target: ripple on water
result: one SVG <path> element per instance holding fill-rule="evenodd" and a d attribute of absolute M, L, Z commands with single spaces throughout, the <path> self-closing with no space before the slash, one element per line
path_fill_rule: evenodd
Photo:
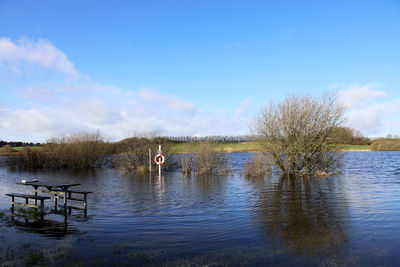
<path fill-rule="evenodd" d="M 154 263 L 178 263 L 190 263 L 203 264 L 220 263 L 265 264 L 302 265 L 329 264 L 344 265 L 377 262 L 395 263 L 399 258 L 396 250 L 400 243 L 397 239 L 400 234 L 400 152 L 348 152 L 345 157 L 345 164 L 342 174 L 328 178 L 315 178 L 293 181 L 276 177 L 267 177 L 259 179 L 245 179 L 237 173 L 252 155 L 245 153 L 229 154 L 235 173 L 220 177 L 188 177 L 178 172 L 165 172 L 163 177 L 151 176 L 130 176 L 113 169 L 94 170 L 83 172 L 64 171 L 28 172 L 12 172 L 0 167 L 0 193 L 15 191 L 29 192 L 29 188 L 18 186 L 15 182 L 26 179 L 79 182 L 83 188 L 95 191 L 89 197 L 89 207 L 87 217 L 77 211 L 68 217 L 67 231 L 57 238 L 31 231 L 23 226 L 17 226 L 8 219 L 9 198 L 0 197 L 0 209 L 4 215 L 2 226 L 14 230 L 2 238 L 10 243 L 14 240 L 29 240 L 33 242 L 42 242 L 48 246 L 68 242 L 73 247 L 80 248 L 77 253 L 86 264 L 95 259 L 132 260 L 132 255 L 140 255 Z M 62 222 L 64 217 L 52 214 L 49 218 Z M 4 250 L 0 250 L 0 259 L 3 255 Z M 379 252 L 373 253 L 374 246 Z M 137 263 L 144 263 L 136 258 Z M 119 254 L 115 254 L 115 246 Z"/>

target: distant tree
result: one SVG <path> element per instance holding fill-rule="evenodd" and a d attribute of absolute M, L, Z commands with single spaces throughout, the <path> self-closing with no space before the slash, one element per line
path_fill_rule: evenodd
<path fill-rule="evenodd" d="M 255 137 L 261 142 L 268 153 L 270 162 L 282 175 L 292 177 L 313 175 L 317 173 L 333 172 L 340 166 L 342 155 L 338 148 L 329 146 L 329 139 L 335 129 L 341 125 L 344 119 L 344 107 L 337 103 L 335 95 L 328 93 L 319 98 L 316 98 L 308 95 L 303 97 L 293 96 L 286 97 L 281 103 L 277 104 L 271 103 L 263 108 L 252 124 L 251 129 Z"/>
<path fill-rule="evenodd" d="M 353 145 L 370 145 L 372 142 L 369 138 L 364 136 L 359 130 L 353 129 L 352 128 L 353 134 L 352 140 L 350 144 Z"/>
<path fill-rule="evenodd" d="M 352 142 L 353 136 L 353 130 L 349 128 L 345 127 L 336 127 L 332 129 L 332 132 L 330 138 L 330 143 L 335 144 L 349 144 Z"/>
<path fill-rule="evenodd" d="M 330 143 L 333 144 L 340 144 L 361 145 L 367 145 L 371 144 L 371 143 L 370 139 L 364 136 L 359 130 L 351 128 L 345 127 L 335 127 L 332 132 L 332 133 L 330 137 Z"/>

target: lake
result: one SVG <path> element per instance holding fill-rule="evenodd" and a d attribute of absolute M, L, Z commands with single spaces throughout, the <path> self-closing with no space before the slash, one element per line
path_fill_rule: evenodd
<path fill-rule="evenodd" d="M 227 154 L 231 159 L 234 170 L 232 174 L 219 177 L 189 177 L 177 172 L 164 172 L 161 178 L 155 174 L 147 176 L 127 175 L 115 169 L 101 169 L 82 172 L 64 171 L 12 172 L 0 166 L 0 260 L 3 266 L 42 263 L 49 265 L 64 264 L 81 264 L 86 266 L 111 265 L 167 265 L 171 266 L 202 265 L 235 265 L 308 266 L 323 265 L 394 266 L 400 261 L 400 152 L 347 152 L 342 173 L 333 177 L 290 180 L 277 177 L 247 179 L 240 176 L 240 169 L 251 154 L 243 153 Z M 71 214 L 53 211 L 52 200 L 47 200 L 44 219 L 27 219 L 35 215 L 30 209 L 18 209 L 24 216 L 11 218 L 10 198 L 3 195 L 9 192 L 19 192 L 32 193 L 33 188 L 15 184 L 23 179 L 27 180 L 62 181 L 82 183 L 81 187 L 95 192 L 88 196 L 88 210 L 86 216 L 82 210 L 72 210 Z"/>

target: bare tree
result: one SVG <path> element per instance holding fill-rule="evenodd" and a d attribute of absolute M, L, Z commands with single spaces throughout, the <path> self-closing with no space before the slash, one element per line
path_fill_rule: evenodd
<path fill-rule="evenodd" d="M 271 103 L 263 109 L 255 119 L 251 128 L 253 134 L 261 143 L 270 157 L 270 161 L 282 175 L 289 176 L 304 176 L 313 175 L 317 173 L 333 172 L 340 166 L 342 155 L 339 148 L 334 146 L 329 146 L 329 140 L 333 130 L 343 123 L 344 109 L 341 105 L 337 103 L 335 95 L 328 93 L 319 98 L 316 98 L 308 95 L 303 97 L 293 96 L 289 96 L 278 104 Z"/>

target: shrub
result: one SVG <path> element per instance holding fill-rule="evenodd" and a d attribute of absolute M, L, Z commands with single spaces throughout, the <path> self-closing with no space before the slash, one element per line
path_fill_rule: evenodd
<path fill-rule="evenodd" d="M 8 167 L 12 170 L 26 170 L 28 171 L 45 168 L 47 164 L 47 160 L 45 154 L 41 151 L 37 149 L 32 149 L 32 148 L 28 146 L 21 150 L 17 156 L 9 155 L 7 163 Z"/>
<path fill-rule="evenodd" d="M 99 167 L 101 167 L 106 157 L 112 150 L 112 146 L 108 143 L 104 142 L 104 139 L 98 131 L 94 133 L 85 133 L 51 139 L 44 145 L 41 148 L 33 149 L 29 147 L 25 147 L 16 157 L 9 157 L 8 164 L 11 169 L 29 170 L 42 169 L 56 169 L 61 168 L 84 169 Z"/>
<path fill-rule="evenodd" d="M 366 137 L 353 137 L 351 142 L 349 143 L 352 145 L 370 145 L 372 143 L 370 139 Z"/>
<path fill-rule="evenodd" d="M 193 155 L 188 153 L 183 153 L 185 154 L 181 154 L 181 169 L 183 173 L 190 175 L 192 171 L 194 168 Z"/>
<path fill-rule="evenodd" d="M 194 173 L 200 175 L 211 175 L 226 174 L 228 171 L 228 161 L 223 153 L 219 152 L 215 152 L 214 148 L 215 144 L 210 142 L 200 142 L 194 149 L 193 153 L 189 154 L 185 154 L 181 155 L 181 167 L 183 172 L 187 174 Z"/>
<path fill-rule="evenodd" d="M 370 149 L 374 151 L 399 151 L 400 149 L 400 139 L 379 139 L 374 141 L 373 141 L 371 145 L 370 144 Z"/>
<path fill-rule="evenodd" d="M 329 144 L 330 138 L 334 130 L 341 125 L 343 118 L 344 110 L 333 95 L 326 95 L 321 98 L 316 98 L 309 96 L 300 97 L 294 96 L 287 97 L 285 100 L 278 104 L 271 103 L 266 108 L 262 109 L 260 114 L 254 121 L 252 130 L 256 138 L 261 141 L 266 151 L 270 156 L 270 161 L 282 175 L 294 177 L 299 175 L 304 176 L 312 175 L 317 171 L 333 171 L 340 166 L 342 155 L 338 148 L 332 148 Z"/>
<path fill-rule="evenodd" d="M 264 177 L 266 174 L 271 175 L 272 173 L 272 168 L 268 161 L 267 160 L 267 156 L 262 153 L 257 153 L 257 154 L 250 159 L 250 160 L 245 162 L 243 173 L 244 177 L 248 178 L 255 177 Z"/>
<path fill-rule="evenodd" d="M 118 168 L 127 172 L 141 172 L 141 173 L 149 171 L 149 149 L 151 149 L 152 155 L 151 153 L 150 160 L 152 163 L 152 167 L 154 170 L 159 167 L 153 162 L 154 154 L 158 152 L 159 145 L 162 145 L 162 153 L 165 158 L 164 164 L 162 166 L 163 169 L 167 169 L 175 167 L 176 165 L 174 156 L 168 153 L 169 149 L 169 144 L 167 139 L 149 135 L 145 136 L 137 136 L 125 139 L 116 144 L 116 150 L 118 154 L 116 160 L 116 164 Z"/>
<path fill-rule="evenodd" d="M 11 145 L 6 145 L 0 148 L 0 155 L 10 155 L 14 153 L 15 152 L 13 148 L 12 149 Z"/>

